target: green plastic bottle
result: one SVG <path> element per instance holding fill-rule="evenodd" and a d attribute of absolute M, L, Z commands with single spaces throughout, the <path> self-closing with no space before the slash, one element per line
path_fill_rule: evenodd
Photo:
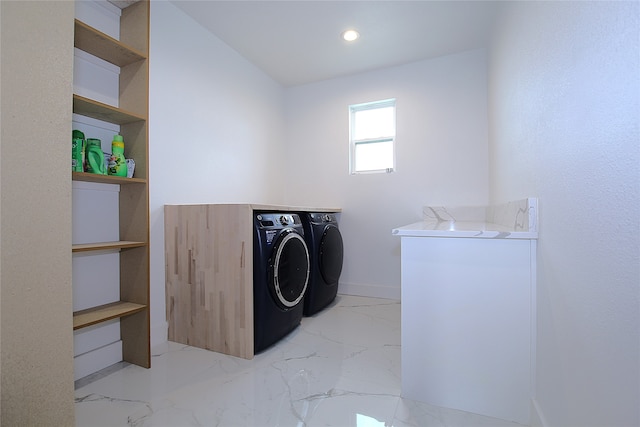
<path fill-rule="evenodd" d="M 122 135 L 114 135 L 112 143 L 112 153 L 109 162 L 108 172 L 110 176 L 111 175 L 125 177 L 127 176 L 127 169 L 126 160 L 124 154 L 124 143 Z"/>
<path fill-rule="evenodd" d="M 91 138 L 86 138 L 86 171 L 90 173 L 105 175 L 107 174 L 104 158 L 104 154 L 101 147 L 101 142 L 99 139 Z"/>
<path fill-rule="evenodd" d="M 84 172 L 84 152 L 85 136 L 81 131 L 77 130 L 72 130 L 72 172 Z"/>

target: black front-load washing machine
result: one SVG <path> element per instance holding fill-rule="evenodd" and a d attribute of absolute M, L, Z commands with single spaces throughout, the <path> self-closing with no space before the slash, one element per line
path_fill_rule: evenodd
<path fill-rule="evenodd" d="M 338 289 L 338 283 L 343 264 L 343 243 L 335 213 L 322 213 L 302 212 L 300 214 L 304 228 L 304 235 L 309 249 L 311 264 L 311 272 L 305 297 L 303 315 L 309 316 L 321 311 L 335 299 Z"/>
<path fill-rule="evenodd" d="M 309 253 L 304 237 L 304 231 L 299 215 L 291 213 L 254 212 L 254 263 L 253 270 L 254 316 L 254 353 L 260 352 L 278 341 L 292 331 L 300 324 L 303 314 L 303 300 L 309 279 L 310 265 Z"/>

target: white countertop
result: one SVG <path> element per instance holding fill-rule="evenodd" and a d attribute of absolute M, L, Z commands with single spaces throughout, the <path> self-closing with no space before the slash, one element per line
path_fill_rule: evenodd
<path fill-rule="evenodd" d="M 512 228 L 497 224 L 484 222 L 460 221 L 421 221 L 415 223 L 393 229 L 391 234 L 399 236 L 426 237 L 443 237 L 466 238 L 514 239 L 538 239 L 537 231 L 528 231 L 516 230 Z"/>

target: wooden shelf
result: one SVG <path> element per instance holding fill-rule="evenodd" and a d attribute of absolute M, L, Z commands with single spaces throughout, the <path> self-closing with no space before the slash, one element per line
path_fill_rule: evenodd
<path fill-rule="evenodd" d="M 76 172 L 71 174 L 72 181 L 119 185 L 118 220 L 119 235 L 130 240 L 71 245 L 74 256 L 99 251 L 119 251 L 119 302 L 94 307 L 73 313 L 73 330 L 120 318 L 120 332 L 122 343 L 122 360 L 148 368 L 151 363 L 150 345 L 149 242 L 148 134 L 149 42 L 149 20 L 150 0 L 132 2 L 124 2 L 119 20 L 119 41 L 78 20 L 74 24 L 74 45 L 77 49 L 104 60 L 119 68 L 117 101 L 113 101 L 118 107 L 100 102 L 77 94 L 72 95 L 73 113 L 120 126 L 118 132 L 125 140 L 126 156 L 136 161 L 136 178 L 131 178 Z M 90 85 L 100 85 L 101 76 L 84 75 L 90 70 L 80 67 L 73 72 L 89 78 Z M 73 286 L 92 287 L 92 283 L 79 282 Z M 91 203 L 91 200 L 79 198 L 77 203 Z M 103 303 L 110 300 L 102 300 L 97 303 Z"/>
<path fill-rule="evenodd" d="M 138 178 L 133 178 L 121 177 L 109 175 L 103 175 L 84 172 L 72 172 L 72 180 L 77 181 L 91 182 L 109 184 L 146 184 L 146 179 Z"/>
<path fill-rule="evenodd" d="M 147 244 L 144 242 L 130 241 L 117 241 L 113 242 L 104 242 L 85 244 L 72 244 L 72 252 L 82 252 L 102 250 L 115 249 L 123 249 L 141 247 L 145 246 Z"/>
<path fill-rule="evenodd" d="M 128 302 L 120 301 L 76 312 L 73 313 L 73 330 L 79 329 L 107 321 L 136 313 L 142 311 L 148 307 L 145 305 Z"/>
<path fill-rule="evenodd" d="M 75 47 L 115 65 L 122 67 L 147 58 L 145 54 L 99 31 L 76 19 L 75 22 L 75 30 L 74 45 Z"/>
<path fill-rule="evenodd" d="M 145 121 L 146 117 L 106 104 L 74 94 L 73 97 L 73 112 L 85 116 L 111 123 L 121 125 L 141 121 Z"/>

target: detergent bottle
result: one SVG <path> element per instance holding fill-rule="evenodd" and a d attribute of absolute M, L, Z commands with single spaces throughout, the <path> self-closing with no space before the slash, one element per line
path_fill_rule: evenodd
<path fill-rule="evenodd" d="M 112 153 L 109 161 L 108 174 L 111 175 L 125 177 L 127 176 L 127 167 L 126 160 L 124 154 L 124 143 L 122 135 L 114 135 L 112 143 Z"/>
<path fill-rule="evenodd" d="M 100 139 L 92 138 L 86 138 L 86 171 L 90 173 L 105 175 L 107 174 L 105 163 L 104 154 L 101 147 L 101 143 Z"/>
<path fill-rule="evenodd" d="M 78 130 L 72 130 L 72 172 L 84 172 L 84 151 L 85 137 L 83 133 Z"/>

